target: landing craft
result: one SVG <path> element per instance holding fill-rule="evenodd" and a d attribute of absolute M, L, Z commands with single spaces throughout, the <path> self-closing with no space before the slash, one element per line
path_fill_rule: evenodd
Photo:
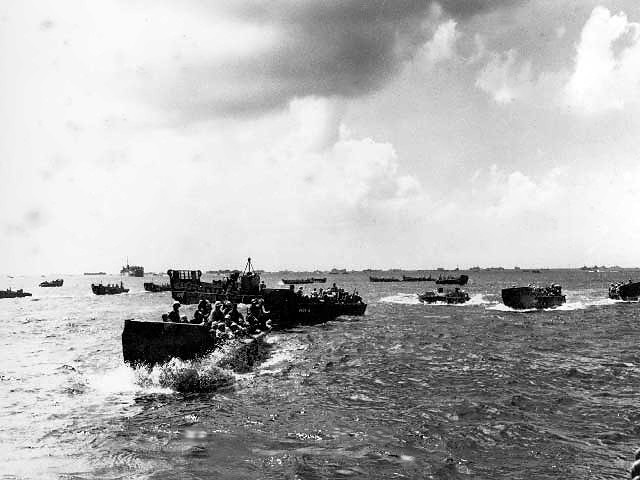
<path fill-rule="evenodd" d="M 330 298 L 320 300 L 298 295 L 293 290 L 293 285 L 288 289 L 275 289 L 267 288 L 253 268 L 249 257 L 243 272 L 235 271 L 222 280 L 207 282 L 201 280 L 202 272 L 198 270 L 168 270 L 173 299 L 183 304 L 197 304 L 202 298 L 211 301 L 228 301 L 235 303 L 248 304 L 256 298 L 264 299 L 266 309 L 273 313 L 274 328 L 286 328 L 292 325 L 322 323 L 342 315 L 357 316 L 364 315 L 367 305 L 361 298 L 347 295 L 347 300 Z"/>
<path fill-rule="evenodd" d="M 9 289 L 2 291 L 0 291 L 0 299 L 11 298 L 20 298 L 30 296 L 32 296 L 32 294 L 27 292 L 24 292 L 23 289 L 19 289 L 14 291 L 9 288 Z"/>
<path fill-rule="evenodd" d="M 561 293 L 562 287 L 556 283 L 548 287 L 541 287 L 531 286 L 506 288 L 502 290 L 502 297 L 504 305 L 516 309 L 538 309 L 553 308 L 561 305 L 566 302 L 566 296 Z"/>
<path fill-rule="evenodd" d="M 628 283 L 620 282 L 613 284 L 609 287 L 609 298 L 616 300 L 631 301 L 638 301 L 640 297 L 640 282 L 632 282 L 630 279 Z"/>
<path fill-rule="evenodd" d="M 420 301 L 427 303 L 435 303 L 440 302 L 450 304 L 462 304 L 467 302 L 470 298 L 467 292 L 462 290 L 457 287 L 453 288 L 440 287 L 435 291 L 427 291 L 419 296 Z"/>
<path fill-rule="evenodd" d="M 111 295 L 125 293 L 129 292 L 129 289 L 124 287 L 121 281 L 120 285 L 114 284 L 116 285 L 107 284 L 109 285 L 97 284 L 99 285 L 91 284 L 92 292 L 96 295 Z"/>
<path fill-rule="evenodd" d="M 454 285 L 458 285 L 462 286 L 467 284 L 469 279 L 468 275 L 464 275 L 454 276 L 447 276 L 445 277 L 441 276 L 436 280 L 436 284 Z"/>

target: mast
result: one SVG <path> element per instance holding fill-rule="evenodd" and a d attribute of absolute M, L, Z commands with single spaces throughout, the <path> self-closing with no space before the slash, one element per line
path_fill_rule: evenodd
<path fill-rule="evenodd" d="M 254 270 L 251 263 L 251 257 L 248 257 L 247 262 L 245 266 L 243 271 L 243 275 L 247 273 L 254 273 Z"/>

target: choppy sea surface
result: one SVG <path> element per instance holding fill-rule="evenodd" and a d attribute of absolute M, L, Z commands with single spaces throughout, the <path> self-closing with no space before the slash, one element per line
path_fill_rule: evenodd
<path fill-rule="evenodd" d="M 123 365 L 121 337 L 124 318 L 155 320 L 170 308 L 170 293 L 145 293 L 142 279 L 124 278 L 129 294 L 99 297 L 91 294 L 90 283 L 98 278 L 106 283 L 121 277 L 64 276 L 63 288 L 38 288 L 41 277 L 0 277 L 0 289 L 25 287 L 34 297 L 0 300 L 0 469 L 2 479 L 122 479 L 277 478 L 300 479 L 345 478 L 519 479 L 625 479 L 632 454 L 640 442 L 640 356 L 638 326 L 640 304 L 609 301 L 606 296 L 609 281 L 640 277 L 640 272 L 604 273 L 552 270 L 538 274 L 512 271 L 471 273 L 470 302 L 464 306 L 422 305 L 416 296 L 433 283 L 369 283 L 365 274 L 329 275 L 328 284 L 334 281 L 350 290 L 356 287 L 369 305 L 365 317 L 343 318 L 324 324 L 269 335 L 269 356 L 248 373 L 233 374 L 232 386 L 210 393 L 179 393 Z M 533 282 L 562 283 L 568 304 L 554 311 L 515 312 L 501 305 L 500 288 Z M 268 286 L 277 286 L 279 277 L 265 274 Z"/>

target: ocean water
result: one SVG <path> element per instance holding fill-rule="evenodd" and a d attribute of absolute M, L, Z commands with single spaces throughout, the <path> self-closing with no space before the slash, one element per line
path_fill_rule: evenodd
<path fill-rule="evenodd" d="M 473 300 L 463 306 L 422 305 L 416 296 L 433 283 L 369 283 L 366 274 L 330 275 L 327 282 L 358 290 L 369 304 L 366 315 L 269 335 L 268 357 L 246 374 L 224 373 L 231 380 L 221 389 L 208 393 L 179 393 L 150 373 L 133 370 L 122 363 L 121 336 L 124 318 L 157 319 L 170 308 L 170 293 L 144 293 L 143 279 L 125 278 L 130 294 L 95 297 L 89 287 L 96 277 L 66 276 L 63 288 L 39 289 L 40 277 L 0 277 L 0 287 L 26 288 L 34 297 L 0 301 L 0 473 L 3 479 L 125 479 L 272 478 L 305 479 L 340 478 L 533 479 L 625 479 L 634 449 L 640 444 L 640 359 L 638 323 L 640 305 L 606 300 L 608 282 L 640 277 L 640 272 L 598 273 L 553 270 L 540 274 L 513 272 L 472 272 L 468 290 Z M 563 284 L 568 304 L 554 311 L 514 312 L 500 303 L 500 288 L 533 282 Z M 267 285 L 277 286 L 279 278 L 266 274 Z M 120 278 L 100 277 L 106 283 Z"/>

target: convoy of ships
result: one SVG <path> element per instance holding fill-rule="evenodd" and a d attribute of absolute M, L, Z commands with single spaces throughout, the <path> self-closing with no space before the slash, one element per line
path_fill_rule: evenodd
<path fill-rule="evenodd" d="M 249 258 L 243 270 L 224 270 L 227 275 L 223 278 L 204 282 L 201 270 L 185 270 L 171 269 L 166 272 L 170 281 L 162 283 L 144 282 L 144 289 L 150 293 L 169 292 L 176 305 L 198 305 L 198 312 L 205 312 L 205 320 L 169 320 L 167 315 L 155 322 L 126 320 L 122 337 L 124 360 L 130 364 L 153 364 L 174 357 L 189 359 L 218 347 L 225 337 L 206 323 L 206 317 L 215 305 L 224 303 L 228 311 L 234 305 L 251 305 L 250 310 L 258 305 L 267 317 L 268 330 L 282 330 L 298 325 L 308 325 L 324 322 L 343 316 L 363 316 L 368 306 L 356 291 L 347 292 L 335 284 L 328 288 L 314 288 L 305 295 L 299 285 L 326 284 L 327 277 L 282 278 L 281 282 L 286 288 L 268 288 Z M 462 287 L 470 281 L 467 274 L 447 275 L 440 273 L 436 278 L 431 275 L 392 277 L 369 276 L 369 281 L 375 283 L 404 282 L 434 282 L 436 287 L 417 294 L 419 301 L 428 304 L 465 304 L 471 297 Z M 503 305 L 518 310 L 551 309 L 563 305 L 566 301 L 561 285 L 554 283 L 547 286 L 530 285 L 524 286 L 514 285 L 501 290 Z M 640 282 L 629 281 L 610 284 L 608 298 L 623 301 L 640 301 Z M 94 295 L 111 295 L 128 293 L 129 289 L 121 282 L 112 284 L 92 283 L 91 288 Z M 144 267 L 130 264 L 121 268 L 121 275 L 144 277 Z M 0 299 L 27 297 L 33 294 L 20 289 L 0 291 Z M 42 281 L 39 286 L 43 288 L 63 287 L 64 279 Z M 333 269 L 330 273 L 334 275 L 348 273 L 342 269 Z M 519 272 L 539 273 L 541 270 L 521 270 L 516 267 Z M 105 275 L 104 271 L 84 275 Z M 478 272 L 480 267 L 474 267 L 469 271 Z M 266 334 L 264 326 L 258 333 Z"/>

